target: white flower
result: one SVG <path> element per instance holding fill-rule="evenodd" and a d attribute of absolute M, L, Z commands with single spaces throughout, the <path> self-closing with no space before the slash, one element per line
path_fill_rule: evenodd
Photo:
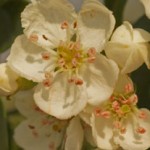
<path fill-rule="evenodd" d="M 109 43 L 107 44 L 106 49 L 106 55 L 110 58 L 117 62 L 117 64 L 121 67 L 122 71 L 122 73 L 127 73 L 131 72 L 135 70 L 145 62 L 148 68 L 150 68 L 150 43 L 149 45 L 150 38 L 150 34 L 146 31 L 142 29 L 133 29 L 131 24 L 127 22 L 124 22 L 124 24 L 118 27 L 113 34 L 111 39 Z"/>
<path fill-rule="evenodd" d="M 1 65 L 0 63 L 0 95 L 9 95 L 13 93 L 18 89 L 18 85 L 17 81 L 19 77 L 16 73 L 12 70 L 11 69 L 6 63 L 2 63 Z"/>
<path fill-rule="evenodd" d="M 83 122 L 81 123 L 80 119 L 77 115 L 76 117 L 71 119 L 72 120 L 59 120 L 45 113 L 36 106 L 33 99 L 33 90 L 29 90 L 31 91 L 25 91 L 19 92 L 11 98 L 15 100 L 15 102 L 17 107 L 22 114 L 26 117 L 27 117 L 27 120 L 23 121 L 15 130 L 14 138 L 17 144 L 25 150 L 55 150 L 61 147 L 61 149 L 68 150 L 80 150 L 82 147 L 84 136 L 88 139 L 91 139 L 90 136 L 92 137 L 91 132 L 91 128 L 88 126 Z M 84 134 L 85 131 L 85 136 Z"/>
<path fill-rule="evenodd" d="M 142 3 L 145 9 L 145 12 L 148 18 L 150 18 L 150 8 L 149 10 L 150 6 L 150 1 L 148 0 L 140 0 Z"/>
<path fill-rule="evenodd" d="M 88 102 L 95 105 L 100 103 L 109 97 L 112 93 L 118 74 L 118 68 L 116 64 L 98 53 L 102 51 L 105 44 L 113 30 L 115 22 L 114 18 L 111 12 L 96 0 L 91 0 L 85 1 L 83 7 L 77 16 L 74 11 L 73 6 L 65 0 L 50 0 L 52 1 L 43 0 L 32 4 L 28 5 L 22 14 L 22 24 L 25 29 L 24 30 L 26 36 L 22 35 L 17 38 L 12 47 L 8 62 L 12 69 L 26 78 L 39 83 L 35 91 L 34 97 L 37 105 L 45 112 L 61 119 L 66 119 L 79 113 L 85 106 Z"/>
<path fill-rule="evenodd" d="M 125 150 L 145 150 L 150 147 L 150 111 L 146 109 L 138 109 L 136 104 L 138 100 L 133 88 L 132 81 L 131 83 L 130 79 L 125 76 L 120 76 L 117 86 L 114 93 L 108 101 L 104 102 L 105 103 L 94 108 L 89 106 L 87 111 L 86 109 L 82 115 L 83 120 L 90 120 L 89 124 L 91 125 L 94 138 L 98 148 L 102 149 L 113 150 L 118 149 L 118 147 L 122 147 Z"/>

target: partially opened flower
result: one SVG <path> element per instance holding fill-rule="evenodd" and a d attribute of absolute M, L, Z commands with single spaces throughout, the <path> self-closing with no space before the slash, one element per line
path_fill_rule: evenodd
<path fill-rule="evenodd" d="M 90 124 L 92 127 L 92 132 L 97 145 L 100 149 L 105 149 L 114 150 L 118 148 L 118 147 L 122 147 L 125 150 L 130 150 L 128 149 L 137 150 L 145 150 L 150 147 L 150 111 L 146 109 L 138 109 L 137 107 L 137 103 L 138 99 L 136 94 L 134 92 L 133 86 L 131 80 L 125 76 L 121 76 L 119 80 L 116 88 L 114 93 L 108 101 L 104 102 L 104 104 L 97 106 L 97 107 L 86 110 L 84 111 L 88 114 L 89 112 L 90 120 Z M 85 119 L 89 115 L 83 115 L 82 113 L 83 118 Z"/>
<path fill-rule="evenodd" d="M 149 10 L 150 6 L 150 1 L 148 0 L 140 0 L 142 3 L 145 9 L 145 12 L 148 18 L 150 18 L 150 8 Z"/>
<path fill-rule="evenodd" d="M 33 97 L 33 90 L 29 90 L 31 91 L 23 91 L 18 93 L 12 97 L 15 101 L 16 105 L 19 110 L 27 119 L 28 120 L 23 121 L 15 130 L 15 132 L 14 137 L 17 144 L 25 150 L 55 150 L 59 148 L 67 150 L 79 150 L 82 148 L 84 136 L 89 140 L 91 135 L 92 138 L 91 132 L 91 128 L 88 126 L 83 122 L 81 122 L 79 117 L 78 116 L 69 120 L 59 120 L 45 113 L 41 110 L 39 108 L 34 102 Z M 85 135 L 84 135 L 84 131 L 86 131 Z"/>
<path fill-rule="evenodd" d="M 17 81 L 19 78 L 18 74 L 11 69 L 6 63 L 2 63 L 1 65 L 0 63 L 0 95 L 9 95 L 13 93 L 17 90 L 19 85 L 18 85 Z"/>
<path fill-rule="evenodd" d="M 88 102 L 93 105 L 100 103 L 111 96 L 118 74 L 118 67 L 113 61 L 108 59 L 104 56 L 98 53 L 102 51 L 105 44 L 113 30 L 115 22 L 114 18 L 111 12 L 96 0 L 91 0 L 85 1 L 81 10 L 77 16 L 74 11 L 73 6 L 65 0 L 53 0 L 49 1 L 45 0 L 41 0 L 33 4 L 28 5 L 22 14 L 22 24 L 25 29 L 24 30 L 25 35 L 19 36 L 15 41 L 12 47 L 8 62 L 11 68 L 24 77 L 39 83 L 35 91 L 34 98 L 37 105 L 45 112 L 62 119 L 66 119 L 79 113 L 85 106 Z"/>
<path fill-rule="evenodd" d="M 150 37 L 150 33 L 142 29 L 137 29 L 139 28 L 133 29 L 131 24 L 128 22 L 124 22 L 124 24 L 118 27 L 114 32 L 110 41 L 107 45 L 105 50 L 107 56 L 117 62 L 117 64 L 121 67 L 122 71 L 122 73 L 127 73 L 131 72 L 135 70 L 139 67 L 145 62 L 148 68 L 150 68 L 150 43 L 149 45 Z"/>

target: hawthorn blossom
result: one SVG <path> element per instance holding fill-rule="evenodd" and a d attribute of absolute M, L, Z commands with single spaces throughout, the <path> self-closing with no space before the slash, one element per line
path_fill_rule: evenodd
<path fill-rule="evenodd" d="M 126 76 L 120 76 L 118 83 L 114 92 L 110 98 L 110 99 L 106 101 L 102 104 L 94 108 L 95 107 L 88 106 L 86 110 L 85 108 L 83 115 L 82 113 L 82 117 L 84 120 L 88 120 L 92 128 L 92 131 L 97 147 L 101 149 L 106 149 L 113 150 L 117 149 L 121 147 L 125 150 L 130 150 L 128 149 L 137 150 L 145 150 L 150 147 L 150 111 L 144 108 L 140 109 L 139 110 L 137 106 L 138 98 L 134 91 L 133 85 L 130 79 Z"/>
<path fill-rule="evenodd" d="M 17 107 L 21 114 L 27 118 L 25 121 L 24 121 L 15 129 L 14 138 L 17 144 L 25 150 L 55 150 L 59 148 L 66 150 L 81 150 L 83 143 L 84 135 L 86 139 L 90 140 L 92 135 L 91 132 L 91 128 L 82 121 L 79 120 L 81 119 L 77 116 L 69 120 L 59 120 L 54 117 L 49 115 L 45 113 L 41 110 L 39 108 L 34 102 L 33 97 L 33 90 L 29 90 L 27 91 L 21 91 L 12 97 L 15 101 L 15 103 Z"/>
<path fill-rule="evenodd" d="M 150 1 L 148 0 L 140 0 L 143 5 L 145 9 L 146 16 L 149 18 L 150 18 L 150 8 L 149 10 L 150 6 Z"/>
<path fill-rule="evenodd" d="M 19 78 L 18 74 L 11 69 L 6 63 L 2 63 L 1 65 L 0 63 L 0 95 L 9 95 L 15 92 L 18 88 L 18 86 L 19 86 L 17 81 Z"/>
<path fill-rule="evenodd" d="M 103 55 L 99 54 L 103 49 L 111 34 L 115 24 L 115 20 L 111 12 L 97 0 L 91 0 L 85 1 L 80 12 L 76 14 L 72 5 L 66 0 L 42 0 L 29 4 L 22 13 L 22 25 L 24 28 L 24 35 L 17 37 L 11 49 L 10 55 L 8 58 L 8 63 L 11 68 L 25 78 L 39 83 L 35 91 L 34 98 L 36 103 L 40 109 L 49 114 L 61 119 L 66 119 L 76 115 L 85 107 L 87 103 L 94 105 L 98 104 L 107 99 L 111 95 L 118 76 L 118 67 L 113 61 L 108 59 Z"/>
<path fill-rule="evenodd" d="M 107 56 L 112 59 L 118 64 L 122 71 L 122 73 L 129 73 L 135 70 L 139 67 L 145 62 L 145 63 L 149 69 L 150 67 L 150 43 L 149 45 L 150 38 L 150 34 L 146 31 L 142 29 L 136 28 L 137 29 L 133 29 L 132 25 L 128 22 L 124 22 L 123 25 L 119 26 L 114 32 L 111 38 L 110 43 L 109 41 L 105 49 L 105 51 Z"/>

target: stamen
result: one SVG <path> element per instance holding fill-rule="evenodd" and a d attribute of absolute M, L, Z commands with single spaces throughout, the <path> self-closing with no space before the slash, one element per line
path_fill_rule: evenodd
<path fill-rule="evenodd" d="M 101 116 L 107 119 L 110 118 L 110 111 L 102 111 L 101 114 Z"/>
<path fill-rule="evenodd" d="M 141 119 L 146 119 L 147 117 L 146 113 L 142 111 L 140 111 L 139 114 L 138 118 L 139 117 Z"/>
<path fill-rule="evenodd" d="M 44 79 L 43 81 L 43 85 L 46 87 L 50 87 L 51 85 L 51 80 L 49 79 Z"/>
<path fill-rule="evenodd" d="M 43 59 L 45 60 L 49 60 L 50 58 L 50 53 L 46 51 L 41 54 Z"/>
<path fill-rule="evenodd" d="M 95 61 L 96 57 L 94 56 L 90 56 L 88 59 L 88 60 L 89 63 L 93 63 Z"/>
<path fill-rule="evenodd" d="M 136 94 L 133 94 L 129 99 L 131 104 L 132 104 L 136 105 L 138 101 L 138 98 Z"/>
<path fill-rule="evenodd" d="M 38 36 L 35 34 L 31 34 L 29 38 L 29 40 L 33 42 L 37 42 L 38 40 Z"/>
<path fill-rule="evenodd" d="M 76 79 L 75 82 L 76 85 L 82 85 L 83 84 L 83 80 L 81 79 Z"/>
<path fill-rule="evenodd" d="M 95 56 L 96 54 L 96 49 L 92 47 L 92 49 L 91 47 L 88 51 L 88 56 Z"/>
<path fill-rule="evenodd" d="M 97 117 L 101 116 L 101 109 L 97 108 L 95 110 L 95 116 Z"/>
<path fill-rule="evenodd" d="M 61 29 L 67 29 L 69 26 L 68 22 L 66 21 L 64 21 L 61 25 Z"/>
<path fill-rule="evenodd" d="M 114 120 L 113 125 L 116 129 L 121 129 L 121 122 L 117 121 L 115 121 Z"/>
<path fill-rule="evenodd" d="M 133 91 L 133 87 L 132 84 L 128 83 L 130 84 L 126 84 L 125 87 L 125 92 L 128 93 Z"/>
<path fill-rule="evenodd" d="M 115 110 L 119 110 L 120 108 L 120 103 L 119 105 L 118 101 L 114 101 L 112 104 L 112 108 Z"/>
<path fill-rule="evenodd" d="M 64 67 L 65 63 L 65 62 L 64 58 L 60 58 L 58 61 L 58 65 L 61 67 Z"/>
<path fill-rule="evenodd" d="M 121 135 L 122 134 L 125 134 L 126 132 L 126 128 L 124 127 L 123 126 L 120 130 Z"/>
<path fill-rule="evenodd" d="M 146 129 L 142 127 L 139 127 L 136 129 L 137 133 L 142 134 L 144 134 L 146 131 Z"/>
<path fill-rule="evenodd" d="M 73 67 L 76 67 L 78 62 L 77 63 L 77 59 L 75 57 L 74 59 L 73 57 L 72 62 Z"/>

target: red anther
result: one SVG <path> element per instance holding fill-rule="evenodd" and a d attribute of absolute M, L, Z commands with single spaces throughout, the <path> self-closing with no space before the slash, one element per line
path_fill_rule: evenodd
<path fill-rule="evenodd" d="M 138 98 L 136 94 L 133 94 L 129 99 L 131 104 L 132 104 L 136 105 L 138 101 Z"/>
<path fill-rule="evenodd" d="M 89 49 L 88 52 L 88 56 L 95 56 L 96 54 L 96 49 L 93 47 Z"/>
<path fill-rule="evenodd" d="M 128 83 L 130 84 L 126 84 L 125 87 L 125 92 L 128 93 L 133 91 L 133 87 L 132 84 Z"/>
<path fill-rule="evenodd" d="M 58 61 L 59 66 L 62 67 L 65 65 L 65 61 L 64 58 L 60 58 Z"/>
<path fill-rule="evenodd" d="M 124 127 L 123 126 L 120 130 L 121 135 L 122 134 L 125 134 L 126 132 L 126 128 Z"/>
<path fill-rule="evenodd" d="M 69 84 L 70 83 L 74 83 L 75 79 L 73 78 L 69 78 L 71 79 L 68 79 Z"/>
<path fill-rule="evenodd" d="M 101 109 L 100 108 L 96 108 L 95 111 L 95 116 L 99 117 L 100 115 L 101 117 Z"/>
<path fill-rule="evenodd" d="M 61 29 L 67 29 L 69 26 L 68 22 L 66 21 L 64 21 L 61 25 Z"/>
<path fill-rule="evenodd" d="M 113 103 L 112 101 L 112 108 L 115 110 L 119 110 L 120 109 L 120 105 L 118 101 L 114 101 Z"/>
<path fill-rule="evenodd" d="M 31 34 L 29 38 L 29 40 L 33 42 L 37 42 L 38 40 L 38 36 L 35 34 Z"/>
<path fill-rule="evenodd" d="M 82 85 L 83 84 L 83 80 L 79 79 L 76 79 L 75 82 L 76 85 Z"/>
<path fill-rule="evenodd" d="M 146 113 L 142 111 L 141 110 L 138 117 L 142 119 L 146 119 L 147 117 Z"/>
<path fill-rule="evenodd" d="M 121 129 L 121 122 L 117 121 L 115 121 L 114 120 L 113 125 L 116 129 Z"/>
<path fill-rule="evenodd" d="M 101 114 L 101 116 L 107 119 L 110 118 L 110 111 L 102 111 Z"/>
<path fill-rule="evenodd" d="M 89 63 L 93 63 L 95 61 L 96 57 L 94 56 L 90 56 L 88 59 L 88 60 Z"/>
<path fill-rule="evenodd" d="M 50 53 L 46 51 L 41 54 L 43 59 L 45 60 L 49 60 L 50 58 Z"/>
<path fill-rule="evenodd" d="M 139 127 L 136 129 L 137 133 L 142 134 L 144 134 L 146 131 L 146 129 L 142 127 Z"/>
<path fill-rule="evenodd" d="M 50 87 L 51 85 L 51 80 L 49 79 L 44 79 L 43 81 L 43 85 L 46 87 Z"/>

